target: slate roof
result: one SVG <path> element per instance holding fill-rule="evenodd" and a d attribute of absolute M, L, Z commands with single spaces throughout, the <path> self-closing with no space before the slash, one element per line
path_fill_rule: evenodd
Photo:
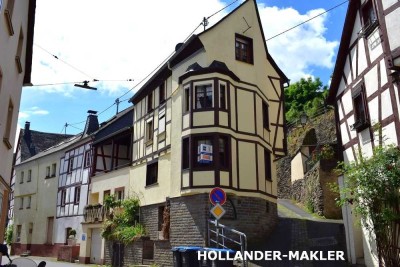
<path fill-rule="evenodd" d="M 34 156 L 38 153 L 43 151 L 63 141 L 68 138 L 72 137 L 73 135 L 58 134 L 52 133 L 41 132 L 32 130 L 21 129 L 20 133 L 21 151 L 21 163 L 29 158 Z"/>
<path fill-rule="evenodd" d="M 102 123 L 100 128 L 94 135 L 93 144 L 99 143 L 100 142 L 108 138 L 124 131 L 132 127 L 133 125 L 133 106 L 130 107 L 120 112 L 109 120 L 103 123 Z"/>

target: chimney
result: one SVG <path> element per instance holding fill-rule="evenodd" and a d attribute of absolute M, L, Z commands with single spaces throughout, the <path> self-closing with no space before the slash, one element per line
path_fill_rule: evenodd
<path fill-rule="evenodd" d="M 24 138 L 25 140 L 29 140 L 30 142 L 31 138 L 30 126 L 30 122 L 28 121 L 25 122 L 24 134 Z"/>
<path fill-rule="evenodd" d="M 176 52 L 185 44 L 183 43 L 178 43 L 175 47 L 175 52 Z"/>
<path fill-rule="evenodd" d="M 97 115 L 97 111 L 89 110 L 88 111 L 88 115 L 83 135 L 88 135 L 98 130 L 99 128 L 99 124 Z"/>
<path fill-rule="evenodd" d="M 25 123 L 25 130 L 28 131 L 30 130 L 30 123 L 31 122 L 27 121 Z"/>

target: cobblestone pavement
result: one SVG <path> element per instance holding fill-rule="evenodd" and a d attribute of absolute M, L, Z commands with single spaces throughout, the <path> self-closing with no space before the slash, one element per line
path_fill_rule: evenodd
<path fill-rule="evenodd" d="M 318 219 L 295 206 L 288 200 L 278 200 L 279 219 L 278 224 L 273 232 L 263 244 L 259 244 L 248 250 L 278 251 L 283 255 L 289 255 L 290 252 L 294 253 L 298 250 L 300 257 L 304 251 L 310 256 L 309 251 L 315 252 L 317 257 L 320 258 L 320 252 L 326 258 L 329 250 L 335 253 L 343 253 L 346 260 L 346 247 L 345 242 L 344 227 L 341 220 L 330 220 Z M 262 261 L 254 262 L 257 266 L 280 267 L 343 267 L 352 266 L 342 260 L 336 260 L 332 261 L 324 260 L 307 260 L 303 256 L 303 260 L 288 260 L 288 257 L 281 256 L 282 260 L 268 261 Z"/>

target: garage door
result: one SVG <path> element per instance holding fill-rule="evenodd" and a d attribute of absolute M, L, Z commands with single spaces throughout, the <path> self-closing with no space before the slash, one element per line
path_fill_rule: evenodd
<path fill-rule="evenodd" d="M 99 228 L 94 228 L 93 230 L 92 228 L 91 245 L 91 250 L 90 263 L 99 264 L 101 264 L 101 252 L 102 244 L 101 229 Z"/>

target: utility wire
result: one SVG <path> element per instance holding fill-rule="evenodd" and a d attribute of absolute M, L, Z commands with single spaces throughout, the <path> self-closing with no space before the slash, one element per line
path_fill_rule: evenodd
<path fill-rule="evenodd" d="M 232 5 L 238 1 L 240 0 L 236 0 L 234 1 L 228 5 L 218 11 L 207 17 L 207 19 L 208 19 L 217 14 L 223 10 L 227 8 Z"/>
<path fill-rule="evenodd" d="M 60 61 L 77 71 L 86 76 L 91 78 L 95 80 L 95 78 L 94 78 L 90 75 L 89 75 L 86 73 L 78 69 L 65 61 L 61 59 L 57 56 L 53 54 L 47 50 L 36 43 L 33 44 L 45 52 L 49 54 L 55 58 L 56 59 Z"/>
<path fill-rule="evenodd" d="M 174 51 L 169 55 L 153 70 L 139 82 L 129 90 L 119 97 L 120 98 L 121 98 L 130 92 L 134 89 L 145 80 L 152 74 L 162 66 L 167 60 L 171 58 L 171 56 L 176 52 Z M 233 4 L 240 0 L 236 0 L 231 3 L 218 11 L 214 13 L 208 17 L 206 18 L 208 19 L 225 9 Z M 187 37 L 183 42 L 184 43 L 194 34 L 201 25 L 203 25 L 203 22 L 201 22 Z"/>
<path fill-rule="evenodd" d="M 120 99 L 125 96 L 139 85 L 142 83 L 151 75 L 156 71 L 172 57 L 175 53 L 175 51 L 174 51 L 168 55 L 160 64 L 134 86 L 119 97 L 116 99 Z M 183 43 L 184 43 L 196 32 L 199 27 L 203 25 L 203 21 L 184 39 Z M 207 17 L 207 19 L 208 19 L 237 2 L 240 0 L 236 0 L 231 3 L 218 11 Z M 105 112 L 110 109 L 115 105 L 117 105 L 115 101 L 113 104 L 108 107 L 104 110 L 98 113 L 98 115 L 99 115 Z M 87 120 L 83 120 L 83 121 L 71 124 L 67 124 L 70 125 L 77 125 L 85 122 Z M 120 100 L 119 103 L 129 100 L 131 98 L 126 98 L 128 99 Z M 45 50 L 45 51 L 49 53 L 49 52 Z"/>
<path fill-rule="evenodd" d="M 82 83 L 86 81 L 78 81 L 76 82 L 65 82 L 55 83 L 39 84 L 35 84 L 32 86 L 45 86 L 60 85 L 71 84 Z M 123 81 L 133 81 L 133 79 L 117 80 L 100 80 L 95 79 L 86 82 L 106 82 Z"/>
<path fill-rule="evenodd" d="M 279 36 L 300 26 L 322 15 L 329 12 L 334 9 L 335 9 L 340 6 L 350 1 L 348 0 L 345 1 L 321 13 L 311 18 L 296 25 L 282 32 L 271 37 L 267 39 L 266 38 L 266 42 Z"/>

